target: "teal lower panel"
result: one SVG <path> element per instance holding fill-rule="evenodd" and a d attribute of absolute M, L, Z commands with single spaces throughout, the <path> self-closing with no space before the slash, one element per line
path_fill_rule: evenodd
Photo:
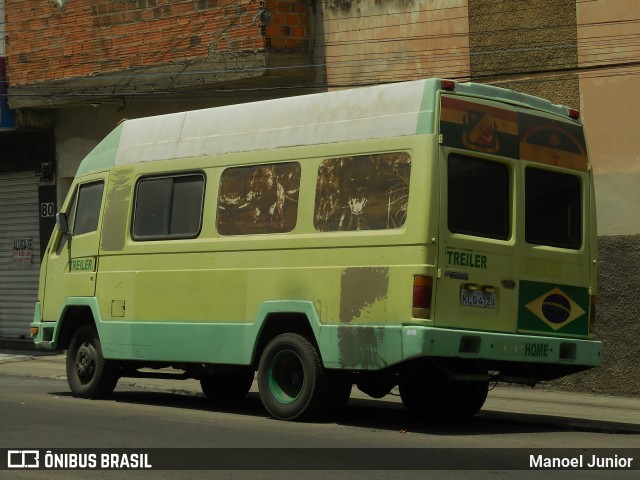
<path fill-rule="evenodd" d="M 253 362 L 262 327 L 269 315 L 285 312 L 296 312 L 304 315 L 309 321 L 325 367 L 335 369 L 376 371 L 413 359 L 426 356 L 592 367 L 602 364 L 602 345 L 600 341 L 532 335 L 510 334 L 449 329 L 414 325 L 371 326 L 367 325 L 321 325 L 311 302 L 281 301 L 264 303 L 253 323 L 124 322 L 97 320 L 96 324 L 106 358 L 181 363 L 214 363 L 247 365 Z M 59 348 L 60 322 L 41 322 L 39 308 L 37 304 L 32 325 L 40 328 L 33 342 L 40 348 Z M 95 298 L 69 298 L 66 306 L 80 305 L 90 308 L 95 319 L 101 319 Z"/>
<path fill-rule="evenodd" d="M 255 341 L 259 331 L 255 324 L 234 324 L 147 322 L 109 322 L 101 322 L 99 328 L 103 351 L 106 358 L 119 359 L 195 363 L 217 363 L 247 365 L 251 363 Z"/>
<path fill-rule="evenodd" d="M 317 338 L 320 328 L 312 302 L 302 301 L 270 301 L 263 303 L 252 323 L 203 322 L 199 323 L 178 321 L 172 322 L 139 322 L 99 321 L 97 325 L 106 358 L 170 362 L 231 364 L 238 365 L 250 365 L 253 361 L 259 336 L 269 315 L 294 312 L 305 316 L 309 319 L 312 330 Z"/>

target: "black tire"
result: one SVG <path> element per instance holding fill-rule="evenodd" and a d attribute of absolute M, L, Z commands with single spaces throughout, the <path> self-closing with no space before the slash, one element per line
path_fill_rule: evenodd
<path fill-rule="evenodd" d="M 93 398 L 98 399 L 107 398 L 113 391 L 119 378 L 117 364 L 104 359 L 99 338 L 96 329 L 89 325 L 82 325 L 74 333 L 66 357 L 66 370 L 68 384 L 74 396 L 82 398 Z"/>
<path fill-rule="evenodd" d="M 432 366 L 421 365 L 399 385 L 400 394 L 403 404 L 409 413 L 419 418 L 434 419 L 463 419 L 472 417 L 480 411 L 487 397 L 488 389 L 488 381 L 455 381 L 451 382 Z"/>
<path fill-rule="evenodd" d="M 231 405 L 239 403 L 245 398 L 249 391 L 253 382 L 254 376 L 254 370 L 250 368 L 243 368 L 233 372 L 216 373 L 209 375 L 200 379 L 201 388 L 205 396 L 213 403 L 223 405 Z"/>
<path fill-rule="evenodd" d="M 351 380 L 333 372 L 330 377 L 330 383 L 328 389 L 328 393 L 326 414 L 331 415 L 340 414 L 345 408 L 350 398 L 352 387 L 353 386 Z"/>
<path fill-rule="evenodd" d="M 480 411 L 486 400 L 488 393 L 489 381 L 461 381 L 456 383 L 456 388 L 458 392 L 456 397 L 456 401 L 453 405 L 455 413 L 455 418 L 469 418 L 474 416 Z"/>
<path fill-rule="evenodd" d="M 316 348 L 305 338 L 297 334 L 287 333 L 278 336 L 271 340 L 261 355 L 258 370 L 258 381 L 260 398 L 264 406 L 273 417 L 284 420 L 308 420 L 318 415 L 325 404 L 327 398 L 329 386 L 328 379 Z"/>

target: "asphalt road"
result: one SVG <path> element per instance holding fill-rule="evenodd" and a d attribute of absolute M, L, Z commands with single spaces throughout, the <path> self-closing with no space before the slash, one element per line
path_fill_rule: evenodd
<path fill-rule="evenodd" d="M 296 423 L 273 420 L 267 415 L 255 393 L 251 393 L 242 406 L 227 410 L 214 408 L 202 397 L 142 388 L 121 381 L 112 398 L 102 401 L 83 400 L 72 397 L 64 380 L 7 375 L 0 375 L 0 448 L 21 449 L 96 449 L 102 451 L 127 448 L 140 450 L 162 448 L 162 456 L 194 454 L 189 450 L 199 448 L 232 450 L 201 450 L 203 455 L 226 455 L 246 468 L 250 466 L 252 470 L 173 471 L 30 471 L 0 470 L 0 479 L 62 478 L 67 479 L 172 478 L 361 478 L 446 479 L 463 477 L 484 479 L 517 478 L 554 480 L 567 478 L 594 479 L 638 478 L 638 470 L 612 471 L 598 470 L 580 471 L 576 470 L 550 471 L 524 468 L 517 471 L 506 471 L 516 454 L 548 448 L 571 448 L 572 454 L 582 449 L 607 448 L 622 455 L 629 448 L 635 448 L 636 461 L 640 463 L 640 434 L 609 434 L 599 429 L 574 431 L 558 425 L 521 422 L 521 414 L 484 411 L 476 418 L 463 424 L 421 424 L 409 417 L 398 403 L 353 399 L 342 416 L 314 423 Z M 412 455 L 433 455 L 432 448 L 443 448 L 442 457 L 457 455 L 448 470 L 426 471 L 363 470 L 387 455 L 413 466 Z M 304 448 L 301 452 L 317 470 L 253 470 L 262 460 L 267 463 L 280 455 L 296 455 L 294 448 Z M 359 463 L 354 470 L 323 470 L 340 464 L 335 458 L 349 448 L 363 449 L 353 451 Z M 466 467 L 465 462 L 477 462 L 479 455 L 487 459 L 488 469 L 470 472 L 452 470 Z M 472 448 L 466 457 L 453 449 Z M 346 464 L 353 468 L 354 459 L 347 459 Z M 265 453 L 267 448 L 275 448 L 275 454 Z"/>

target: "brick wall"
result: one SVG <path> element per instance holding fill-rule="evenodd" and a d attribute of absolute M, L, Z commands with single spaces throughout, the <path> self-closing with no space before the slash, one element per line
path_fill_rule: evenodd
<path fill-rule="evenodd" d="M 306 48 L 308 32 L 308 3 L 304 1 L 286 0 L 261 2 L 252 0 L 69 0 L 63 11 L 46 1 L 5 0 L 7 35 L 8 76 L 10 85 L 24 85 L 87 76 L 98 73 L 110 73 L 125 69 L 187 62 L 220 54 L 239 55 L 243 52 L 257 52 L 266 48 L 281 49 L 293 49 Z M 272 12 L 270 24 L 262 29 L 256 15 L 263 6 Z"/>
<path fill-rule="evenodd" d="M 309 0 L 275 0 L 263 2 L 271 13 L 271 23 L 266 28 L 267 46 L 275 49 L 298 50 L 308 48 L 309 30 Z"/>

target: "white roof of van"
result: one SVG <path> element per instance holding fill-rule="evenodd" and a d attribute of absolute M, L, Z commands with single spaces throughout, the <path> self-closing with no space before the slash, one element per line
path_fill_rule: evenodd
<path fill-rule="evenodd" d="M 307 95 L 127 120 L 120 125 L 91 152 L 80 167 L 78 174 L 94 171 L 101 167 L 177 158 L 187 158 L 297 146 L 413 135 L 417 134 L 420 117 L 429 116 L 427 123 L 433 124 L 433 109 L 424 112 L 422 101 L 427 81 L 435 84 L 432 79 Z"/>
<path fill-rule="evenodd" d="M 435 132 L 436 92 L 442 88 L 440 79 L 421 80 L 292 97 L 127 120 L 110 133 L 81 163 L 77 175 L 85 174 L 118 165 L 134 164 L 139 162 L 196 157 L 309 145 L 387 138 Z M 517 103 L 560 113 L 559 107 L 539 98 L 485 85 L 456 83 L 456 91 Z"/>

